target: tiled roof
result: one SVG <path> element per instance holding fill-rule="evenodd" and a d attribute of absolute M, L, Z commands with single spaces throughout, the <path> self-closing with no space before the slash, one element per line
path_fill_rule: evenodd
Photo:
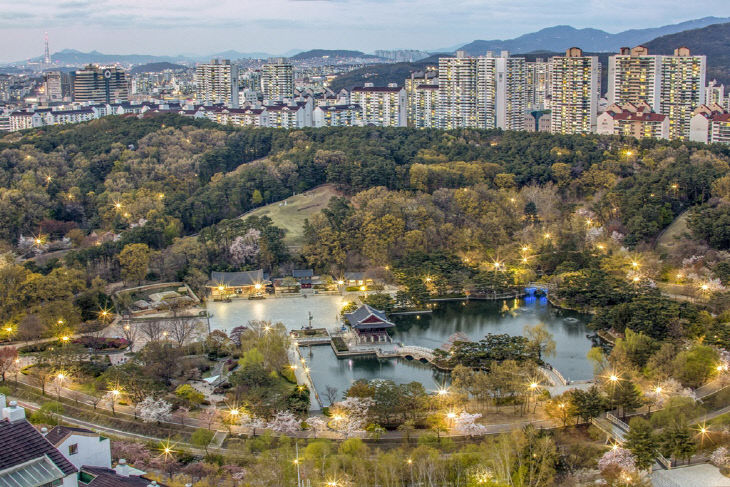
<path fill-rule="evenodd" d="M 12 422 L 5 419 L 0 422 L 0 439 L 2 439 L 2 447 L 0 451 L 0 471 L 7 469 L 40 457 L 47 455 L 56 466 L 67 476 L 74 473 L 78 470 L 39 432 L 26 420 L 19 420 Z"/>
<path fill-rule="evenodd" d="M 381 328 L 387 328 L 395 326 L 393 323 L 388 320 L 384 312 L 376 309 L 366 304 L 364 304 L 354 311 L 355 312 L 344 314 L 351 326 L 352 326 L 358 329 Z"/>
<path fill-rule="evenodd" d="M 211 281 L 214 286 L 221 285 L 237 287 L 240 286 L 250 286 L 263 281 L 263 270 L 259 269 L 254 271 L 236 272 L 211 272 Z"/>
<path fill-rule="evenodd" d="M 356 87 L 352 89 L 352 92 L 399 92 L 404 88 L 398 87 Z"/>
<path fill-rule="evenodd" d="M 58 425 L 60 426 L 56 426 L 47 433 L 45 437 L 50 443 L 56 446 L 62 442 L 65 438 L 74 433 L 81 433 L 85 435 L 96 435 L 93 431 L 87 429 L 64 426 Z"/>
<path fill-rule="evenodd" d="M 82 471 L 95 477 L 87 484 L 79 482 L 79 486 L 94 487 L 147 487 L 151 485 L 151 481 L 139 476 L 131 475 L 126 477 L 119 475 L 112 469 L 101 467 L 96 467 L 82 466 Z M 164 484 L 156 484 L 161 487 L 165 487 Z"/>
<path fill-rule="evenodd" d="M 625 111 L 625 112 L 613 114 L 611 115 L 614 120 L 641 121 L 656 122 L 660 122 L 664 121 L 667 117 L 666 115 L 654 113 L 634 113 Z"/>
<path fill-rule="evenodd" d="M 294 269 L 296 270 L 292 270 L 292 277 L 296 278 L 313 277 L 314 274 L 313 269 Z"/>

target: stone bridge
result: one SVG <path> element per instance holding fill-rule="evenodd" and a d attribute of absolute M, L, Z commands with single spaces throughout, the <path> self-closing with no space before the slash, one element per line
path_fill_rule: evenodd
<path fill-rule="evenodd" d="M 433 362 L 435 358 L 433 349 L 428 348 L 424 347 L 414 346 L 402 346 L 395 349 L 398 356 L 408 359 L 418 360 L 422 362 Z"/>

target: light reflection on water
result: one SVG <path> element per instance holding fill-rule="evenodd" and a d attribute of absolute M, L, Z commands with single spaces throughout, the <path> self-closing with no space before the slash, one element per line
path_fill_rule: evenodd
<path fill-rule="evenodd" d="M 418 318 L 414 316 L 393 316 L 397 326 L 391 333 L 395 342 L 432 348 L 440 346 L 454 333 L 461 332 L 476 341 L 488 333 L 522 334 L 524 327 L 543 323 L 553 336 L 556 343 L 556 356 L 547 359 L 567 378 L 574 380 L 589 379 L 592 375 L 592 368 L 586 357 L 592 342 L 586 337 L 588 316 L 555 308 L 549 305 L 546 300 L 529 297 L 525 299 L 500 301 L 445 302 L 435 305 L 433 313 Z M 382 360 L 358 357 L 337 359 L 330 346 L 315 346 L 301 350 L 308 363 L 316 388 L 324 401 L 324 392 L 327 385 L 335 387 L 342 393 L 356 379 L 391 379 L 399 383 L 419 381 L 429 390 L 434 390 L 447 379 L 443 374 L 420 362 L 401 359 Z M 259 300 L 236 300 L 231 303 L 208 303 L 209 309 L 213 314 L 210 327 L 228 331 L 251 320 L 282 321 L 289 330 L 298 329 L 307 324 L 309 311 L 313 316 L 313 326 L 325 327 L 332 331 L 337 328 L 337 315 L 345 300 L 339 296 L 313 296 L 305 299 L 301 297 Z"/>

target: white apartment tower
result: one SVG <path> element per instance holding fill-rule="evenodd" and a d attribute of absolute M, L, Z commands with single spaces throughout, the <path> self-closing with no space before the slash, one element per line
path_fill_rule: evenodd
<path fill-rule="evenodd" d="M 350 97 L 351 104 L 359 106 L 361 111 L 361 119 L 363 124 L 381 127 L 405 127 L 407 123 L 407 97 L 405 89 L 390 83 L 388 87 L 376 87 L 371 83 L 366 83 L 364 87 L 353 88 Z"/>
<path fill-rule="evenodd" d="M 444 129 L 467 128 L 501 128 L 507 130 L 524 130 L 524 116 L 527 100 L 526 66 L 524 58 L 510 58 L 508 52 L 504 51 L 498 57 L 489 52 L 484 56 L 476 58 L 467 56 L 460 50 L 455 58 L 439 58 L 439 67 L 438 127 Z"/>
<path fill-rule="evenodd" d="M 261 75 L 261 89 L 264 100 L 269 102 L 280 101 L 287 99 L 292 99 L 294 96 L 294 83 L 293 66 L 284 58 L 271 58 L 267 64 L 263 65 Z"/>
<path fill-rule="evenodd" d="M 478 65 L 477 58 L 467 57 L 464 51 L 457 51 L 456 57 L 445 57 L 439 59 L 439 80 L 437 122 L 438 128 L 447 130 L 462 128 L 485 128 L 479 124 L 477 94 Z"/>
<path fill-rule="evenodd" d="M 232 108 L 237 108 L 239 104 L 238 66 L 226 59 L 222 60 L 215 59 L 207 64 L 201 64 L 197 66 L 196 71 L 197 99 L 207 105 L 217 103 L 221 103 Z"/>
<path fill-rule="evenodd" d="M 541 58 L 537 58 L 534 62 L 526 62 L 527 90 L 527 104 L 526 108 L 528 111 L 541 110 L 549 108 L 548 98 L 551 93 L 550 85 L 551 81 L 551 63 Z"/>
<path fill-rule="evenodd" d="M 670 139 L 686 139 L 689 135 L 689 124 L 693 111 L 705 101 L 706 63 L 706 56 L 692 56 L 688 48 L 682 47 L 675 50 L 674 55 L 650 55 L 646 47 L 638 46 L 632 49 L 622 48 L 620 54 L 609 57 L 608 88 L 608 103 L 622 105 L 628 103 L 637 104 L 645 101 L 654 111 L 668 116 L 670 125 Z"/>
<path fill-rule="evenodd" d="M 551 59 L 551 83 L 552 89 L 551 112 L 551 132 L 565 134 L 583 134 L 595 132 L 596 128 L 599 93 L 600 68 L 597 56 L 584 56 L 581 49 L 574 47 L 567 50 L 565 56 L 556 56 Z"/>
<path fill-rule="evenodd" d="M 706 77 L 706 56 L 693 56 L 688 48 L 682 47 L 676 49 L 673 56 L 661 56 L 660 113 L 669 116 L 669 138 L 685 140 L 689 138 L 690 123 L 694 110 L 704 103 L 705 99 Z"/>

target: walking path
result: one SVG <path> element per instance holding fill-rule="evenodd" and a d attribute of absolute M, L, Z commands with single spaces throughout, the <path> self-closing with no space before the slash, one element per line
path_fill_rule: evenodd
<path fill-rule="evenodd" d="M 292 341 L 287 352 L 290 364 L 294 367 L 294 372 L 298 383 L 304 385 L 310 389 L 310 411 L 318 411 L 322 409 L 321 402 L 317 390 L 315 389 L 313 381 L 309 373 L 306 368 L 305 362 L 297 345 Z"/>

